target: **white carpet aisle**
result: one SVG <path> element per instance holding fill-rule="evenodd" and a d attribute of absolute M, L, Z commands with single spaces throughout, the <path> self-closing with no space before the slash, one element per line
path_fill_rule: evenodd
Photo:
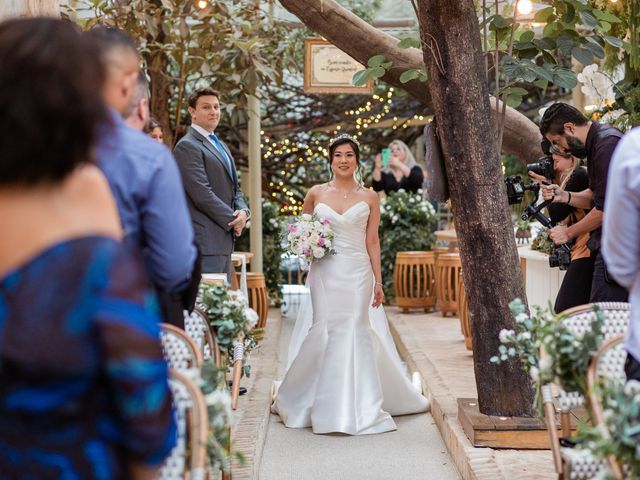
<path fill-rule="evenodd" d="M 446 449 L 431 415 L 427 413 L 394 418 L 398 427 L 397 431 L 376 435 L 357 436 L 333 435 L 314 435 L 310 429 L 286 429 L 276 415 L 271 415 L 260 471 L 260 480 L 313 480 L 317 479 L 348 480 L 456 480 L 460 478 Z M 280 359 L 286 359 L 286 351 L 296 312 L 296 299 L 288 297 L 291 307 L 284 313 L 280 349 Z M 280 368 L 282 376 L 282 363 Z"/>

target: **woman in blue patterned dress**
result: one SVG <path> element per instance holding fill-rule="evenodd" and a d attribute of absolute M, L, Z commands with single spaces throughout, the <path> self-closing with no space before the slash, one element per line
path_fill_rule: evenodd
<path fill-rule="evenodd" d="M 151 479 L 175 443 L 175 424 L 167 378 L 167 367 L 162 355 L 153 298 L 140 261 L 125 250 L 119 242 L 119 221 L 107 183 L 90 159 L 96 127 L 105 117 L 101 98 L 102 70 L 95 52 L 70 23 L 51 19 L 20 19 L 0 23 L 0 237 L 0 479 Z"/>

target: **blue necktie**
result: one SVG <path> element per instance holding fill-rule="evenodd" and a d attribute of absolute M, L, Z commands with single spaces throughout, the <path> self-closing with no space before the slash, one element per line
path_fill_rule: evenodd
<path fill-rule="evenodd" d="M 233 171 L 231 159 L 230 159 L 221 143 L 216 134 L 212 132 L 209 136 L 225 161 L 229 173 L 231 176 Z"/>

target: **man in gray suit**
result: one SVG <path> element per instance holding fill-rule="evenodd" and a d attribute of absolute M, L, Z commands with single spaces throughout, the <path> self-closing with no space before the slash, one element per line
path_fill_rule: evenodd
<path fill-rule="evenodd" d="M 207 273 L 226 273 L 231 281 L 232 270 L 231 257 L 235 236 L 239 236 L 246 224 L 250 213 L 239 186 L 237 172 L 232 155 L 227 147 L 214 133 L 220 119 L 219 93 L 211 88 L 203 88 L 195 91 L 188 97 L 188 110 L 192 120 L 192 124 L 187 133 L 175 146 L 174 152 L 181 174 L 195 232 L 195 238 L 202 255 L 202 272 Z"/>

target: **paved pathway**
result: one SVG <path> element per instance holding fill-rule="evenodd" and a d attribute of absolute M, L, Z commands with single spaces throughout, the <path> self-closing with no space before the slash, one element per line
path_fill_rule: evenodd
<path fill-rule="evenodd" d="M 260 469 L 260 480 L 313 480 L 318 479 L 347 480 L 382 480 L 399 479 L 408 480 L 419 479 L 456 480 L 460 478 L 446 449 L 431 414 L 428 413 L 394 418 L 398 427 L 397 431 L 376 435 L 357 436 L 337 435 L 315 435 L 308 429 L 286 429 L 276 414 L 270 418 Z M 283 318 L 279 359 L 286 359 L 286 350 L 295 316 L 295 308 L 291 308 Z M 281 363 L 280 376 L 283 367 Z"/>

